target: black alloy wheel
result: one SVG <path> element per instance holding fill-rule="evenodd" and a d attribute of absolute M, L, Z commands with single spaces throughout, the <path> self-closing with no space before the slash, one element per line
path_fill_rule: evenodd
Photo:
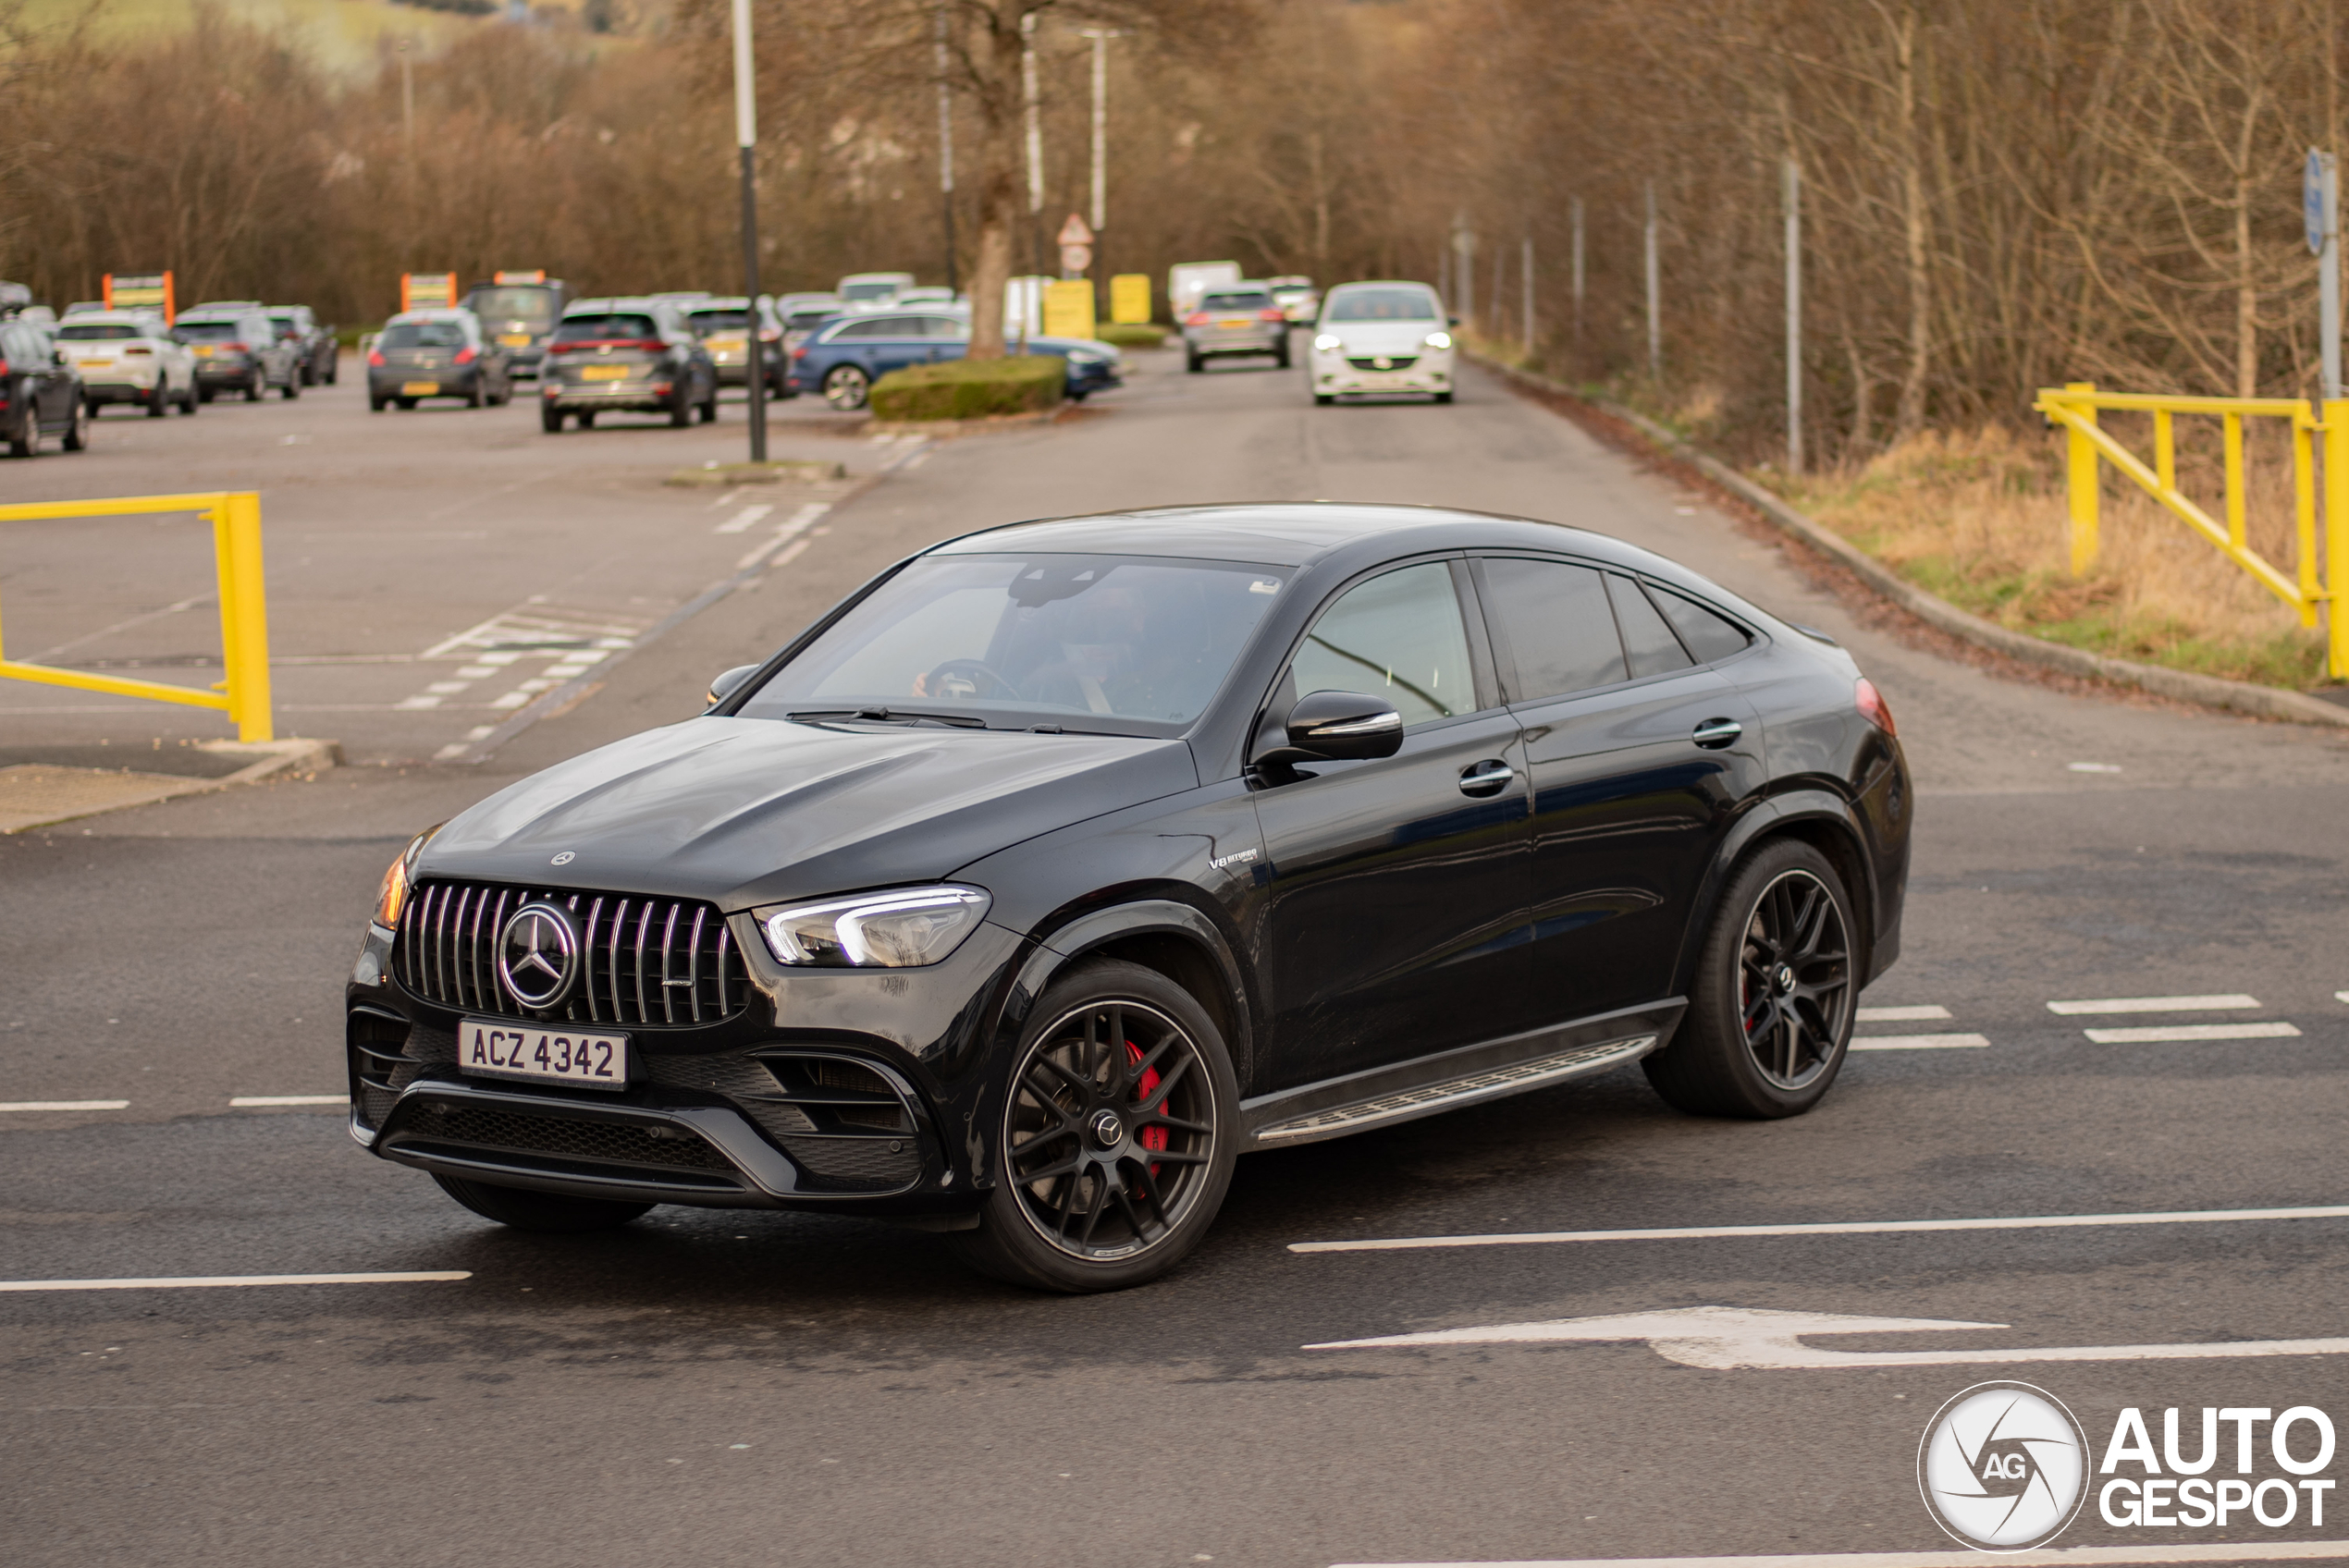
<path fill-rule="evenodd" d="M 1082 965 L 1040 998 L 1008 1081 L 1000 1143 L 993 1155 L 997 1180 L 976 1231 L 953 1233 L 949 1240 L 967 1262 L 998 1278 L 1033 1288 L 1075 1292 L 1125 1288 L 1157 1277 L 1197 1246 L 1225 1197 L 1240 1138 L 1236 1082 L 1219 1031 L 1196 999 L 1163 974 L 1125 962 L 1103 961 Z"/>
<path fill-rule="evenodd" d="M 161 419 L 166 415 L 171 397 L 167 376 L 159 374 L 145 403 L 145 410 L 149 418 Z"/>
<path fill-rule="evenodd" d="M 555 1233 L 579 1233 L 613 1229 L 634 1220 L 655 1206 L 648 1204 L 561 1194 L 498 1185 L 435 1172 L 432 1179 L 459 1204 L 480 1216 L 518 1230 Z"/>
<path fill-rule="evenodd" d="M 1824 1096 L 1844 1060 L 1854 1013 L 1857 967 L 1851 907 L 1840 876 L 1818 850 L 1796 839 L 1777 839 L 1765 844 L 1730 877 L 1706 937 L 1688 1012 L 1669 1047 L 1642 1060 L 1650 1083 L 1669 1104 L 1694 1114 L 1759 1118 L 1783 1117 L 1805 1112 Z"/>

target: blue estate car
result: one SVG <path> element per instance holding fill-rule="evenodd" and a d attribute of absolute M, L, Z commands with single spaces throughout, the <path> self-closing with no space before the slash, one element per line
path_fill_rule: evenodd
<path fill-rule="evenodd" d="M 867 406 L 871 383 L 892 371 L 916 364 L 962 359 L 967 349 L 969 328 L 967 311 L 942 306 L 842 315 L 820 325 L 793 352 L 789 384 L 793 392 L 818 391 L 836 409 L 853 412 Z M 1038 337 L 1027 339 L 1030 352 L 1061 356 L 1067 363 L 1066 397 L 1079 401 L 1092 392 L 1119 386 L 1123 361 L 1113 345 L 1090 340 Z"/>

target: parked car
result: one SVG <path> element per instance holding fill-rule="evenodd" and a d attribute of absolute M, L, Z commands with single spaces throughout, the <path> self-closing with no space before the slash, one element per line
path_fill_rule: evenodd
<path fill-rule="evenodd" d="M 1267 288 L 1291 325 L 1310 326 L 1318 318 L 1321 296 L 1310 278 L 1299 276 L 1273 277 L 1267 283 Z"/>
<path fill-rule="evenodd" d="M 390 318 L 367 356 L 369 407 L 378 413 L 390 404 L 408 410 L 427 398 L 459 398 L 473 408 L 503 406 L 512 399 L 510 351 L 485 330 L 477 315 L 463 308 L 436 307 L 400 313 Z"/>
<path fill-rule="evenodd" d="M 1265 285 L 1252 281 L 1212 287 L 1202 292 L 1195 308 L 1181 316 L 1181 329 L 1189 373 L 1201 373 L 1209 358 L 1272 355 L 1282 369 L 1291 365 L 1287 316 Z"/>
<path fill-rule="evenodd" d="M 912 311 L 893 310 L 842 316 L 820 327 L 793 353 L 790 374 L 793 391 L 818 391 L 835 409 L 851 412 L 866 408 L 872 384 L 889 372 L 919 363 L 960 360 L 968 350 L 969 325 L 966 312 L 932 308 Z M 1113 345 L 1085 339 L 1032 337 L 1027 344 L 1031 353 L 1058 355 L 1067 363 L 1066 397 L 1077 400 L 1122 383 L 1123 358 Z"/>
<path fill-rule="evenodd" d="M 845 312 L 845 308 L 835 295 L 805 293 L 781 295 L 775 302 L 775 312 L 784 329 L 782 346 L 786 356 L 804 344 L 810 334 L 824 322 Z"/>
<path fill-rule="evenodd" d="M 193 415 L 200 407 L 194 353 L 172 335 L 157 312 L 104 310 L 69 314 L 53 332 L 58 349 L 74 363 L 81 382 L 83 397 L 93 417 L 105 403 L 127 402 L 142 407 L 150 417 L 161 418 L 175 402 L 183 414 Z"/>
<path fill-rule="evenodd" d="M 1455 346 L 1449 329 L 1452 325 L 1435 290 L 1421 282 L 1367 281 L 1343 284 L 1326 295 L 1310 351 L 1310 380 L 1316 403 L 1327 405 L 1339 396 L 1409 393 L 1429 395 L 1439 404 L 1453 401 Z"/>
<path fill-rule="evenodd" d="M 256 302 L 213 303 L 181 313 L 172 326 L 173 336 L 189 346 L 196 358 L 196 379 L 200 399 L 208 402 L 222 392 L 241 391 L 249 401 L 259 401 L 268 387 L 277 386 L 288 401 L 300 397 L 300 360 L 294 346 L 281 339 L 265 311 Z"/>
<path fill-rule="evenodd" d="M 844 307 L 854 310 L 884 308 L 892 304 L 903 291 L 916 285 L 914 274 L 900 272 L 876 272 L 850 275 L 841 279 L 834 292 Z"/>
<path fill-rule="evenodd" d="M 334 385 L 338 382 L 339 348 L 333 326 L 321 326 L 309 306 L 270 306 L 268 315 L 279 337 L 293 346 L 298 356 L 300 379 L 303 386 Z"/>
<path fill-rule="evenodd" d="M 1179 325 L 1196 307 L 1199 299 L 1209 288 L 1237 284 L 1242 281 L 1242 271 L 1236 262 L 1216 262 L 1177 263 L 1169 270 L 1167 295 L 1172 321 Z"/>
<path fill-rule="evenodd" d="M 492 281 L 472 286 L 461 303 L 480 319 L 485 328 L 509 354 L 512 375 L 535 377 L 542 368 L 546 344 L 569 300 L 567 285 L 538 271 L 498 273 Z"/>
<path fill-rule="evenodd" d="M 916 305 L 954 306 L 966 306 L 968 299 L 953 288 L 942 286 L 926 286 L 902 290 L 892 303 L 898 308 L 909 308 Z"/>
<path fill-rule="evenodd" d="M 866 1215 L 936 1231 L 978 1268 L 1036 1289 L 1098 1292 L 1149 1280 L 1199 1245 L 1240 1156 L 1377 1128 L 1637 1063 L 1668 1104 L 1697 1115 L 1780 1119 L 1815 1107 L 1843 1065 L 1859 993 L 1899 955 L 1914 791 L 1888 709 L 1847 654 L 1665 558 L 1606 536 L 1529 521 L 1420 508 L 1262 503 L 1019 523 L 939 544 L 881 574 L 772 655 L 719 677 L 706 714 L 604 746 L 515 784 L 414 839 L 390 867 L 346 995 L 351 1134 L 377 1156 L 428 1171 L 459 1204 L 510 1227 L 578 1231 L 626 1224 L 658 1203 Z"/>
<path fill-rule="evenodd" d="M 708 351 L 721 386 L 748 386 L 749 332 L 754 312 L 746 296 L 710 297 L 686 305 L 685 321 Z M 775 315 L 772 299 L 761 298 L 756 311 L 767 393 L 771 398 L 790 397 L 782 325 Z"/>
<path fill-rule="evenodd" d="M 109 308 L 104 300 L 85 300 L 70 302 L 67 305 L 60 319 L 70 318 L 78 315 L 106 312 Z"/>
<path fill-rule="evenodd" d="M 574 415 L 581 429 L 592 427 L 598 413 L 613 410 L 667 411 L 674 426 L 687 425 L 697 410 L 704 423 L 715 421 L 718 413 L 718 374 L 711 356 L 685 322 L 678 304 L 644 296 L 583 300 L 567 308 L 549 342 L 541 382 L 542 427 L 547 434 L 560 432 L 566 415 Z"/>
<path fill-rule="evenodd" d="M 71 360 L 56 348 L 50 336 L 55 326 L 19 310 L 0 319 L 0 431 L 4 431 L 13 458 L 36 457 L 48 438 L 55 436 L 66 451 L 83 451 L 89 440 L 91 413 L 80 376 Z"/>

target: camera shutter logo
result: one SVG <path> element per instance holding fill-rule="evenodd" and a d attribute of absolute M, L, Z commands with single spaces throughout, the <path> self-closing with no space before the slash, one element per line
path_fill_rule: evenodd
<path fill-rule="evenodd" d="M 1988 1552 L 2019 1551 L 2045 1544 L 2069 1525 L 2084 1503 L 2088 1480 L 2085 1435 L 2067 1407 L 2043 1390 L 2022 1383 L 1992 1382 L 1967 1389 L 1944 1404 L 1927 1426 L 1917 1457 L 1919 1487 L 1930 1513 L 1944 1530 L 1967 1546 Z"/>
<path fill-rule="evenodd" d="M 536 902 L 526 904 L 509 919 L 499 935 L 497 962 L 498 973 L 510 994 L 525 1007 L 540 1011 L 557 1006 L 570 991 L 577 970 L 579 940 L 568 912 L 557 905 Z"/>

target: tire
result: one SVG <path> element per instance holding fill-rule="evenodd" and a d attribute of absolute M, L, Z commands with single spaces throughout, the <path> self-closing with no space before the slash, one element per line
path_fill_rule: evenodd
<path fill-rule="evenodd" d="M 832 407 L 843 412 L 854 412 L 865 409 L 868 402 L 870 380 L 860 368 L 853 365 L 839 365 L 827 372 L 821 385 L 822 395 Z"/>
<path fill-rule="evenodd" d="M 466 403 L 469 408 L 479 410 L 488 406 L 488 397 L 478 377 L 475 382 L 466 399 Z"/>
<path fill-rule="evenodd" d="M 180 411 L 183 417 L 191 417 L 197 413 L 203 400 L 194 386 L 191 386 L 180 398 Z"/>
<path fill-rule="evenodd" d="M 1446 405 L 1451 404 L 1454 400 L 1454 393 L 1447 390 L 1433 394 L 1433 401 L 1438 404 Z"/>
<path fill-rule="evenodd" d="M 554 1233 L 581 1233 L 613 1229 L 631 1222 L 649 1210 L 654 1205 L 568 1195 L 502 1186 L 435 1173 L 432 1179 L 461 1206 L 480 1216 L 518 1230 Z"/>
<path fill-rule="evenodd" d="M 1075 1293 L 1123 1289 L 1157 1278 L 1192 1251 L 1209 1230 L 1228 1189 L 1240 1139 L 1237 1085 L 1221 1032 L 1194 998 L 1164 975 L 1127 962 L 1107 960 L 1084 963 L 1046 989 L 1020 1039 L 990 1156 L 995 1181 L 975 1230 L 950 1233 L 947 1243 L 964 1261 L 985 1273 L 1027 1288 Z M 1051 1172 L 1055 1165 L 1074 1168 L 1022 1182 L 1020 1169 Z M 1097 1127 L 1114 1131 L 1115 1142 L 1106 1144 Z M 1136 1117 L 1137 1106 L 1160 1113 Z"/>
<path fill-rule="evenodd" d="M 257 374 L 249 380 L 245 387 L 245 400 L 252 404 L 263 401 L 265 388 L 265 378 Z"/>
<path fill-rule="evenodd" d="M 1278 367 L 1285 370 L 1292 368 L 1292 358 L 1290 349 L 1285 338 L 1276 352 L 1276 363 Z"/>
<path fill-rule="evenodd" d="M 167 377 L 159 374 L 145 402 L 145 410 L 150 419 L 163 419 L 168 411 L 168 405 L 171 400 Z"/>
<path fill-rule="evenodd" d="M 62 439 L 63 449 L 69 452 L 84 451 L 90 444 L 90 430 L 92 416 L 91 407 L 84 399 L 75 399 L 70 421 Z"/>
<path fill-rule="evenodd" d="M 580 410 L 574 417 L 578 427 L 583 430 L 594 429 L 596 414 L 595 410 Z"/>
<path fill-rule="evenodd" d="M 560 434 L 563 428 L 564 419 L 563 411 L 550 403 L 541 407 L 542 430 L 547 434 Z"/>
<path fill-rule="evenodd" d="M 384 398 L 371 396 L 369 399 L 369 406 L 372 412 L 379 413 L 385 410 L 389 400 Z"/>
<path fill-rule="evenodd" d="M 700 423 L 707 424 L 717 423 L 719 415 L 719 403 L 716 390 L 714 386 L 708 399 L 698 407 L 698 415 Z"/>
<path fill-rule="evenodd" d="M 1204 366 L 1204 357 L 1195 353 L 1187 353 L 1187 373 L 1194 374 L 1202 374 Z"/>
<path fill-rule="evenodd" d="M 214 389 L 199 386 L 196 395 L 199 402 L 203 404 L 208 404 L 215 399 L 215 394 Z"/>
<path fill-rule="evenodd" d="M 418 405 L 418 398 L 411 397 L 399 397 L 394 399 L 395 405 L 400 410 L 404 411 L 413 410 Z"/>
<path fill-rule="evenodd" d="M 17 459 L 29 459 L 40 455 L 43 435 L 36 413 L 28 399 L 21 411 L 15 429 L 9 438 L 10 456 Z"/>
<path fill-rule="evenodd" d="M 1335 398 L 1332 394 L 1314 394 L 1314 401 L 1317 406 L 1328 406 L 1334 403 Z"/>
<path fill-rule="evenodd" d="M 1839 874 L 1820 851 L 1798 839 L 1770 839 L 1739 866 L 1719 898 L 1700 952 L 1690 1008 L 1670 1045 L 1641 1063 L 1652 1085 L 1667 1103 L 1690 1114 L 1757 1119 L 1778 1119 L 1808 1111 L 1827 1092 L 1847 1054 L 1857 991 L 1851 903 Z"/>
<path fill-rule="evenodd" d="M 284 401 L 296 400 L 300 396 L 300 379 L 298 375 L 290 372 L 281 389 L 281 396 Z"/>

